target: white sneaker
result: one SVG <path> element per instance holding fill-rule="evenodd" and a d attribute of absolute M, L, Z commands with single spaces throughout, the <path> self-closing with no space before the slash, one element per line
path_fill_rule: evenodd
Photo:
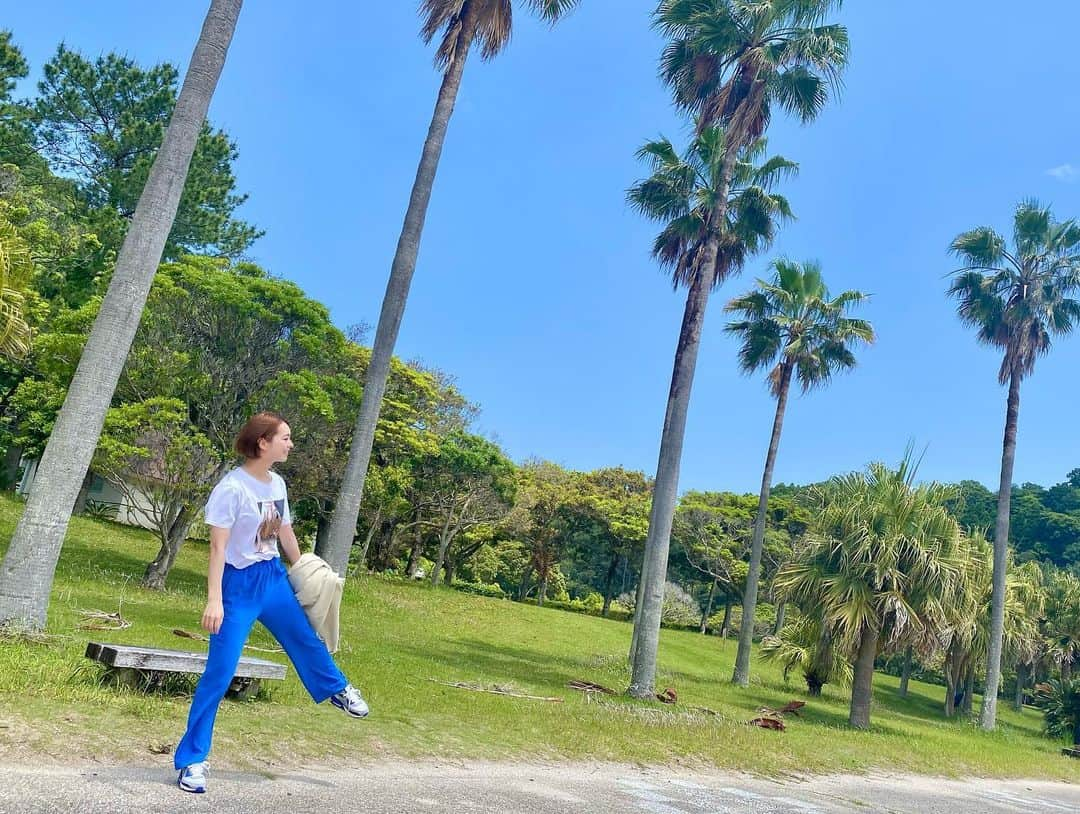
<path fill-rule="evenodd" d="M 181 769 L 178 778 L 178 784 L 179 788 L 185 791 L 193 793 L 202 793 L 206 792 L 207 768 L 206 762 L 197 762 Z"/>
<path fill-rule="evenodd" d="M 356 688 L 349 684 L 341 691 L 332 696 L 330 700 L 333 705 L 353 717 L 360 718 L 366 717 L 369 713 L 369 707 L 362 697 L 360 693 Z"/>

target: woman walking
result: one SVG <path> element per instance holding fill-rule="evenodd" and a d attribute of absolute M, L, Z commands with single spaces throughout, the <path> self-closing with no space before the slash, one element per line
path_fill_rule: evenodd
<path fill-rule="evenodd" d="M 206 767 L 217 710 L 233 678 L 243 646 L 256 619 L 262 623 L 284 648 L 309 694 L 317 704 L 327 700 L 354 718 L 368 716 L 367 704 L 338 668 L 323 642 L 318 638 L 296 598 L 279 555 L 279 548 L 292 564 L 300 558 L 299 544 L 293 531 L 285 482 L 271 467 L 286 460 L 293 445 L 289 425 L 277 414 L 265 412 L 253 416 L 238 433 L 234 447 L 245 462 L 225 475 L 211 493 L 204 515 L 210 530 L 208 597 L 201 624 L 210 634 L 207 665 L 195 691 L 185 733 L 175 751 L 174 764 L 179 773 L 178 786 L 186 792 L 206 792 Z"/>

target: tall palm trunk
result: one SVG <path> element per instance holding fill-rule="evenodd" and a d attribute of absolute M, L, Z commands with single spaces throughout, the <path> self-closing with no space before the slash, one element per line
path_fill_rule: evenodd
<path fill-rule="evenodd" d="M 449 123 L 460 87 L 463 71 L 476 29 L 477 21 L 474 4 L 470 4 L 464 16 L 458 49 L 445 72 L 425 142 L 387 284 L 371 356 L 365 377 L 359 414 L 355 426 L 347 464 L 330 527 L 326 559 L 340 576 L 345 575 L 360 508 L 366 474 L 370 461 L 375 431 L 390 370 L 391 361 L 417 260 L 421 236 Z"/>
<path fill-rule="evenodd" d="M 990 634 L 986 675 L 986 683 L 981 710 L 980 723 L 984 730 L 994 730 L 996 723 L 996 707 L 1001 674 L 1001 658 L 1004 623 L 1004 609 L 1006 594 L 1006 570 L 1010 516 L 1011 487 L 1014 468 L 1020 394 L 1021 373 L 1018 367 L 1014 367 L 1010 376 L 995 529 L 992 606 Z"/>
<path fill-rule="evenodd" d="M 870 720 L 874 664 L 877 648 L 878 632 L 867 624 L 862 631 L 855 665 L 850 706 L 849 723 L 853 728 L 864 729 L 869 728 Z"/>
<path fill-rule="evenodd" d="M 100 435 L 106 413 L 133 340 L 161 256 L 176 215 L 192 155 L 232 39 L 243 0 L 212 0 L 169 124 L 120 251 L 114 273 L 45 450 L 28 501 L 0 570 L 0 622 L 33 629 L 44 628 L 55 568 L 70 519 L 71 512 Z"/>
<path fill-rule="evenodd" d="M 735 684 L 745 687 L 749 684 L 751 654 L 766 518 L 774 466 L 782 430 L 793 367 L 791 361 L 783 361 L 781 368 L 781 374 L 777 392 L 777 406 L 760 490 L 759 501 L 752 537 L 751 556 L 743 602 L 743 613 L 740 628 L 738 649 L 732 679 Z"/>
<path fill-rule="evenodd" d="M 677 495 L 680 463 L 689 403 L 706 308 L 715 277 L 716 239 L 711 239 L 702 269 L 691 285 L 687 300 L 678 343 L 661 441 L 648 534 L 645 549 L 645 562 L 641 609 L 635 631 L 636 644 L 629 694 L 640 699 L 653 697 L 658 643 L 672 524 Z"/>
<path fill-rule="evenodd" d="M 678 488 L 679 472 L 689 404 L 708 300 L 717 277 L 718 238 L 714 230 L 704 249 L 700 265 L 690 285 L 675 356 L 661 440 L 642 570 L 643 589 L 641 593 L 640 614 L 636 616 L 632 654 L 632 674 L 628 694 L 638 698 L 653 698 L 656 663 L 671 532 Z M 709 222 L 719 230 L 727 215 L 728 197 L 735 159 L 738 153 L 737 145 L 728 143 L 717 196 L 718 202 Z"/>

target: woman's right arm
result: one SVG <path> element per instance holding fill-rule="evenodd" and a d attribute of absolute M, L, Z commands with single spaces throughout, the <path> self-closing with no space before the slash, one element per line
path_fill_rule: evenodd
<path fill-rule="evenodd" d="M 207 584 L 208 588 L 208 601 L 202 617 L 202 625 L 204 629 L 213 634 L 219 633 L 224 614 L 222 596 L 222 579 L 225 562 L 225 551 L 230 531 L 229 529 L 210 526 L 210 549 Z"/>

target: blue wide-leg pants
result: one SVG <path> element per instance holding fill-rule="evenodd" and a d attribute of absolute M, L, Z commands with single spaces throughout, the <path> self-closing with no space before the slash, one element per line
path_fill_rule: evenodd
<path fill-rule="evenodd" d="M 280 643 L 293 664 L 302 682 L 314 701 L 320 703 L 345 688 L 348 682 L 311 626 L 292 589 L 280 557 L 238 569 L 226 563 L 222 580 L 224 616 L 219 633 L 210 635 L 207 667 L 196 687 L 185 733 L 176 749 L 173 762 L 177 769 L 205 760 L 210 752 L 213 728 L 219 706 L 229 687 L 249 633 L 256 620 L 260 621 Z"/>

